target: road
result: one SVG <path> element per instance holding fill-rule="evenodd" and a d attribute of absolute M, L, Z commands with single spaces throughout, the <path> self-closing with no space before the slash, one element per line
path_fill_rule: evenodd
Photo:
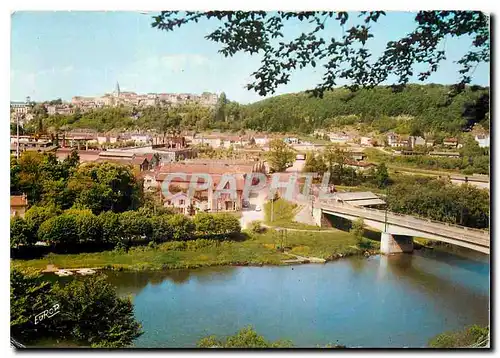
<path fill-rule="evenodd" d="M 242 229 L 246 229 L 252 221 L 257 221 L 255 220 L 264 221 L 264 204 L 267 198 L 267 190 L 261 190 L 258 195 L 250 194 L 250 204 L 248 208 L 242 208 L 242 215 L 240 219 L 240 224 Z M 261 210 L 256 212 L 256 206 L 260 206 Z"/>

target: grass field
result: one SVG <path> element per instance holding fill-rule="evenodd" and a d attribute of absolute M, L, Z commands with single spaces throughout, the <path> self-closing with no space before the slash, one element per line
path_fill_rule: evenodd
<path fill-rule="evenodd" d="M 364 250 L 357 248 L 355 238 L 349 233 L 335 230 L 319 233 L 287 231 L 284 241 L 275 230 L 268 230 L 264 233 L 260 234 L 247 233 L 247 239 L 242 241 L 228 241 L 217 243 L 205 240 L 199 240 L 188 242 L 171 242 L 162 244 L 156 247 L 143 246 L 132 248 L 127 252 L 121 251 L 107 251 L 95 253 L 67 254 L 50 254 L 40 259 L 26 260 L 11 260 L 11 266 L 16 268 L 23 269 L 33 268 L 43 270 L 49 263 L 63 269 L 81 268 L 106 268 L 140 270 L 149 270 L 184 268 L 193 268 L 206 266 L 227 265 L 261 265 L 265 264 L 276 265 L 292 257 L 276 250 L 283 243 L 293 253 L 305 256 L 311 256 L 329 259 L 335 258 L 340 254 L 344 255 L 362 254 Z M 378 248 L 378 242 L 373 241 L 373 246 Z"/>
<path fill-rule="evenodd" d="M 264 223 L 269 226 L 275 227 L 301 229 L 317 230 L 321 229 L 317 226 L 300 223 L 294 221 L 294 217 L 301 208 L 297 205 L 281 198 L 277 200 L 271 206 L 271 202 L 267 202 L 264 206 L 264 210 L 265 216 Z M 271 209 L 274 213 L 272 222 L 271 220 Z"/>

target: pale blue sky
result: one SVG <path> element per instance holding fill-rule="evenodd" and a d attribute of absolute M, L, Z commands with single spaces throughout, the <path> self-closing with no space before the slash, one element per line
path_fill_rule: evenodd
<path fill-rule="evenodd" d="M 12 15 L 11 68 L 11 100 L 24 100 L 27 95 L 36 101 L 60 98 L 67 100 L 76 95 L 100 95 L 113 90 L 118 80 L 121 89 L 139 93 L 158 92 L 182 93 L 225 92 L 230 99 L 245 103 L 263 99 L 254 92 L 246 90 L 243 86 L 250 81 L 250 74 L 259 67 L 261 57 L 242 54 L 227 58 L 217 53 L 219 45 L 203 38 L 216 26 L 216 22 L 202 21 L 188 25 L 170 33 L 151 28 L 151 16 L 132 12 L 62 12 L 19 12 Z M 400 38 L 415 27 L 412 13 L 393 12 L 382 18 L 373 27 L 374 38 L 368 47 L 378 55 L 388 41 Z M 458 66 L 454 63 L 471 45 L 466 38 L 447 40 L 445 44 L 448 58 L 427 82 L 450 84 L 458 80 Z M 278 89 L 277 94 L 306 90 L 319 83 L 322 72 L 320 66 L 295 72 L 289 84 Z M 480 64 L 474 74 L 472 83 L 489 86 L 489 64 Z M 291 22 L 285 36 L 295 36 L 309 29 L 308 23 Z M 332 35 L 341 35 L 341 28 L 336 24 L 325 28 Z"/>

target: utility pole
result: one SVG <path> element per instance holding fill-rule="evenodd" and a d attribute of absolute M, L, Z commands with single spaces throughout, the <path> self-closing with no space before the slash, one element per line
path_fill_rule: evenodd
<path fill-rule="evenodd" d="M 16 155 L 17 161 L 19 158 L 19 117 L 20 117 L 19 113 L 16 113 L 16 119 L 17 125 L 16 123 L 17 128 L 17 132 L 16 147 Z"/>
<path fill-rule="evenodd" d="M 384 228 L 384 232 L 387 232 L 387 227 L 388 211 L 388 187 L 386 190 L 386 202 L 385 215 Z"/>
<path fill-rule="evenodd" d="M 275 197 L 271 198 L 271 222 L 273 222 L 274 216 L 274 198 Z"/>

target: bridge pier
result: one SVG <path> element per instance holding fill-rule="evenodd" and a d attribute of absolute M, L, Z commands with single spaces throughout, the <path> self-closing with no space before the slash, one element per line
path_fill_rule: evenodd
<path fill-rule="evenodd" d="M 396 238 L 391 234 L 387 232 L 381 232 L 381 239 L 380 250 L 382 254 L 407 253 L 413 252 L 413 237 L 409 236 L 399 236 Z"/>

